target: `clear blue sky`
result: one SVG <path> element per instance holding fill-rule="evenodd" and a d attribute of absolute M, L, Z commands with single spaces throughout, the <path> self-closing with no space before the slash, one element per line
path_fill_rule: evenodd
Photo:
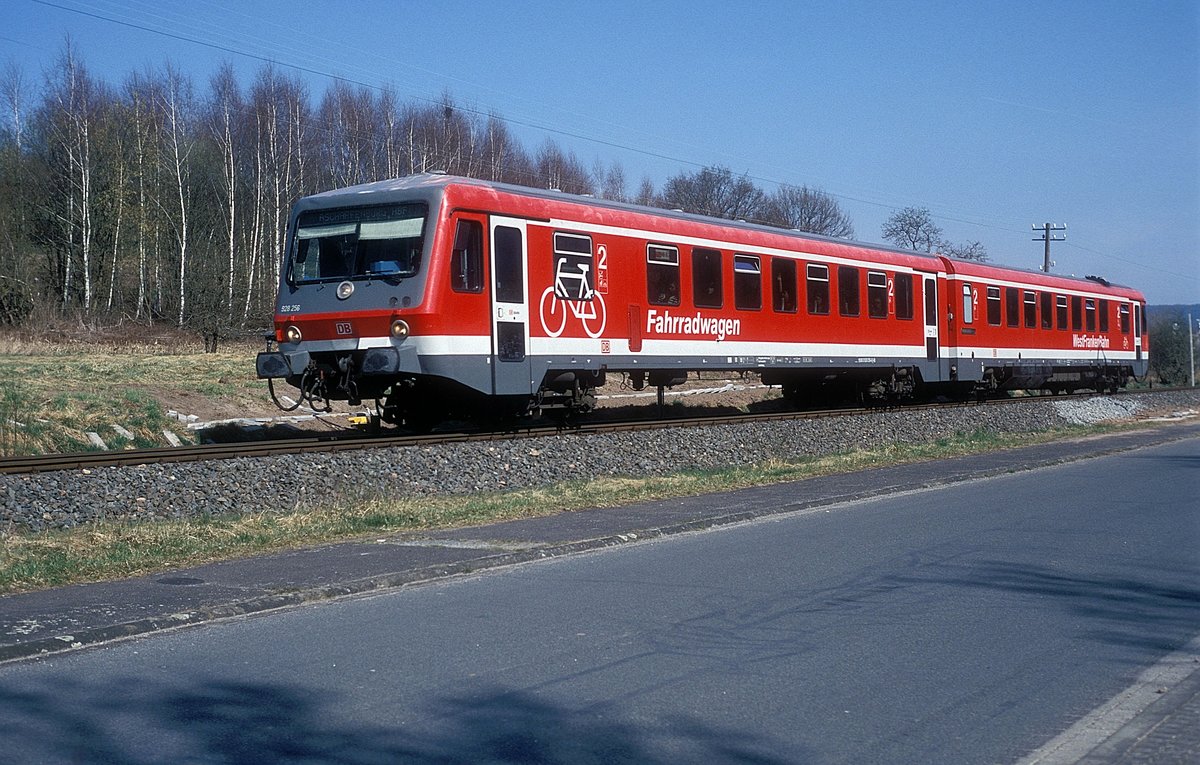
<path fill-rule="evenodd" d="M 15 61 L 36 84 L 70 35 L 92 73 L 117 85 L 131 72 L 171 61 L 194 79 L 200 94 L 224 59 L 248 82 L 265 59 L 300 67 L 317 96 L 335 75 L 371 85 L 393 84 L 403 98 L 437 99 L 447 91 L 461 104 L 504 116 L 530 151 L 550 137 L 590 167 L 596 159 L 623 165 L 632 193 L 643 176 L 655 182 L 708 165 L 725 165 L 769 191 L 779 182 L 818 187 L 838 197 L 863 241 L 880 241 L 880 225 L 897 207 L 927 206 L 952 242 L 980 240 L 996 263 L 1037 269 L 1043 253 L 1030 224 L 1067 223 L 1067 241 L 1052 246 L 1056 272 L 1099 275 L 1144 289 L 1152 303 L 1200 302 L 1200 8 L 1198 0 L 1037 2 L 836 1 L 743 3 L 687 1 L 506 2 L 210 0 L 1 0 L 0 63 Z"/>

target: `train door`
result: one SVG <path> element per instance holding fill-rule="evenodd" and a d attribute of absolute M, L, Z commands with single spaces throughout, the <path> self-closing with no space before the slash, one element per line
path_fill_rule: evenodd
<path fill-rule="evenodd" d="M 1141 361 L 1143 357 L 1142 350 L 1142 319 L 1141 304 L 1137 302 L 1133 302 L 1133 317 L 1134 341 L 1135 357 L 1137 361 Z"/>
<path fill-rule="evenodd" d="M 928 276 L 924 277 L 924 332 L 926 348 L 926 360 L 937 365 L 939 378 L 943 377 L 940 371 L 940 354 L 938 332 L 938 322 L 936 278 Z"/>
<path fill-rule="evenodd" d="M 491 249 L 492 302 L 491 321 L 492 327 L 493 391 L 495 395 L 526 394 L 532 393 L 531 364 L 529 357 L 529 332 L 527 282 L 527 233 L 525 220 L 492 217 L 490 225 Z"/>

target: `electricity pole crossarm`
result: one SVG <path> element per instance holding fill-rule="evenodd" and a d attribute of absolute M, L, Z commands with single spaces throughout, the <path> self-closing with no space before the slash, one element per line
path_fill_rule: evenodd
<path fill-rule="evenodd" d="M 1046 273 L 1049 273 L 1051 267 L 1050 252 L 1050 243 L 1053 241 L 1065 241 L 1066 236 L 1058 237 L 1053 236 L 1052 232 L 1059 231 L 1066 231 L 1066 224 L 1061 225 L 1053 224 L 1048 222 L 1041 225 L 1034 224 L 1031 228 L 1035 231 L 1043 231 L 1042 235 L 1032 239 L 1035 241 L 1045 241 L 1045 247 L 1044 262 L 1042 270 Z"/>

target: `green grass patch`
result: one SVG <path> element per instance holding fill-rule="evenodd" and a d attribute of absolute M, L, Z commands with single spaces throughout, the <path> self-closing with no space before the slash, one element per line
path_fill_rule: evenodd
<path fill-rule="evenodd" d="M 690 496 L 856 471 L 861 469 L 957 456 L 1038 443 L 1053 439 L 1120 430 L 1119 426 L 1090 426 L 1036 433 L 1002 434 L 979 431 L 919 444 L 896 444 L 826 456 L 680 473 L 663 477 L 604 477 L 589 481 L 563 483 L 545 487 L 460 496 L 416 497 L 348 497 L 331 505 L 292 513 L 142 522 L 105 522 L 69 530 L 0 534 L 0 592 L 9 593 L 84 582 L 124 578 L 205 563 L 372 536 L 469 526 L 578 510 Z"/>

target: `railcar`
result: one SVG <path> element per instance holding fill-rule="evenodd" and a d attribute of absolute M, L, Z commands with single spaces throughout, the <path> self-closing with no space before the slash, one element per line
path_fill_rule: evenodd
<path fill-rule="evenodd" d="M 384 181 L 314 195 L 298 201 L 290 216 L 270 348 L 257 356 L 258 377 L 288 382 L 311 405 L 374 400 L 381 420 L 423 430 L 443 419 L 586 412 L 609 375 L 621 375 L 634 389 L 678 385 L 694 372 L 712 370 L 757 375 L 800 405 L 843 397 L 899 399 L 922 390 L 954 394 L 1020 389 L 1114 388 L 1145 372 L 1148 350 L 1142 294 L 1095 278 L 1079 279 L 1027 272 L 768 227 L 432 173 Z"/>

